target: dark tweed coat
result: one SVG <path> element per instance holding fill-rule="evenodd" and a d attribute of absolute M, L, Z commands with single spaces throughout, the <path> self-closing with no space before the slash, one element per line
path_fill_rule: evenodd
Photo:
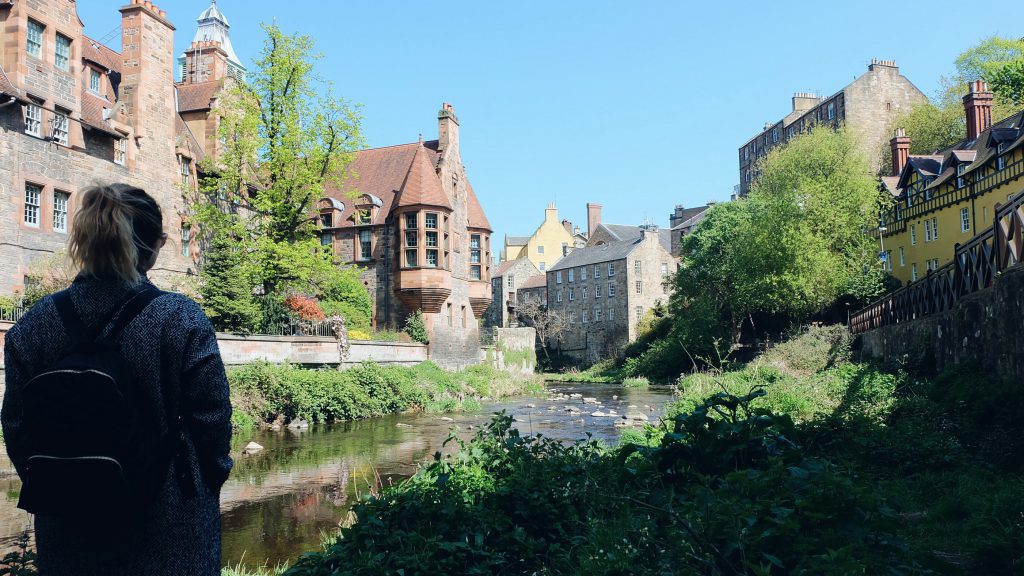
<path fill-rule="evenodd" d="M 228 387 L 213 328 L 197 304 L 183 295 L 168 293 L 160 296 L 126 327 L 117 341 L 134 381 L 148 385 L 137 393 L 140 407 L 160 434 L 167 433 L 171 402 L 180 402 L 182 423 L 179 456 L 169 472 L 159 498 L 143 520 L 128 526 L 98 518 L 82 522 L 40 515 L 34 519 L 40 575 L 148 575 L 216 575 L 220 573 L 220 532 L 219 491 L 233 464 L 230 457 L 231 413 Z M 51 298 L 47 297 L 32 307 L 5 337 L 6 391 L 0 416 L 9 455 L 16 468 L 22 469 L 27 455 L 20 453 L 22 390 L 28 381 L 57 360 L 69 341 Z M 69 289 L 75 306 L 86 326 L 93 328 L 126 300 L 131 287 L 117 281 L 79 277 Z"/>

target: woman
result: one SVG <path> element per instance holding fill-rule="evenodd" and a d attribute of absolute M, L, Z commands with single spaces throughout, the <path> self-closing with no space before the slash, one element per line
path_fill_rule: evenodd
<path fill-rule="evenodd" d="M 161 292 L 116 334 L 109 336 L 123 372 L 136 385 L 132 405 L 138 407 L 139 427 L 148 430 L 144 438 L 162 438 L 170 448 L 152 497 L 134 515 L 108 522 L 102 517 L 73 517 L 37 514 L 35 524 L 39 571 L 43 575 L 215 575 L 220 573 L 220 526 L 219 491 L 233 464 L 230 456 L 231 412 L 228 387 L 213 328 L 197 304 L 183 295 Z M 80 274 L 66 291 L 77 317 L 90 333 L 112 332 L 112 320 L 132 296 L 155 288 L 146 277 L 166 241 L 160 207 L 145 191 L 121 183 L 86 190 L 74 220 L 69 245 L 70 258 L 80 267 Z M 66 354 L 73 340 L 52 295 L 40 300 L 7 334 L 5 344 L 6 392 L 0 417 L 9 455 L 23 479 L 27 463 L 26 400 L 35 401 L 25 390 L 30 379 L 48 370 Z M 160 453 L 161 446 L 148 446 L 150 455 Z"/>

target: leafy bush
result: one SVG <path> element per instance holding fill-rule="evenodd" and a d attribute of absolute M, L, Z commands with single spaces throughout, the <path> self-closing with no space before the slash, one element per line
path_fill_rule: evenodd
<path fill-rule="evenodd" d="M 419 342 L 425 344 L 429 343 L 429 336 L 424 318 L 421 310 L 418 310 L 407 318 L 404 327 L 404 331 L 411 337 L 413 341 Z"/>

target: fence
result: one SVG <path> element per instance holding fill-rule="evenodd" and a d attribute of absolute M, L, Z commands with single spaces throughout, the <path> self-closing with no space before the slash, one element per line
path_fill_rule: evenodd
<path fill-rule="evenodd" d="M 852 332 L 856 334 L 948 310 L 963 296 L 990 287 L 999 273 L 1020 263 L 1024 254 L 1024 192 L 1004 205 L 997 205 L 993 225 L 965 244 L 956 244 L 953 260 L 936 270 L 931 271 L 923 278 L 886 296 L 853 314 L 850 321 Z"/>
<path fill-rule="evenodd" d="M 265 327 L 254 334 L 260 335 L 281 336 L 312 336 L 335 337 L 335 333 L 329 321 L 323 320 L 312 321 L 298 320 L 290 320 L 292 321 L 276 323 Z"/>
<path fill-rule="evenodd" d="M 16 322 L 20 320 L 27 310 L 22 307 L 4 306 L 0 306 L 0 322 Z"/>

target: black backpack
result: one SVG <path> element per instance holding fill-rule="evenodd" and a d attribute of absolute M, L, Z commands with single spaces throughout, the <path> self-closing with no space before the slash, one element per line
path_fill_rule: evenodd
<path fill-rule="evenodd" d="M 136 402 L 138 383 L 133 381 L 115 339 L 162 291 L 146 288 L 135 293 L 95 330 L 88 330 L 75 312 L 68 290 L 55 294 L 53 300 L 70 339 L 70 346 L 52 367 L 31 379 L 24 389 L 23 414 L 25 462 L 23 484 L 18 507 L 31 513 L 70 517 L 102 517 L 140 512 L 159 490 L 176 451 L 179 435 L 176 416 L 170 420 L 171 432 L 161 439 Z M 109 325 L 111 329 L 102 337 L 103 329 Z"/>

